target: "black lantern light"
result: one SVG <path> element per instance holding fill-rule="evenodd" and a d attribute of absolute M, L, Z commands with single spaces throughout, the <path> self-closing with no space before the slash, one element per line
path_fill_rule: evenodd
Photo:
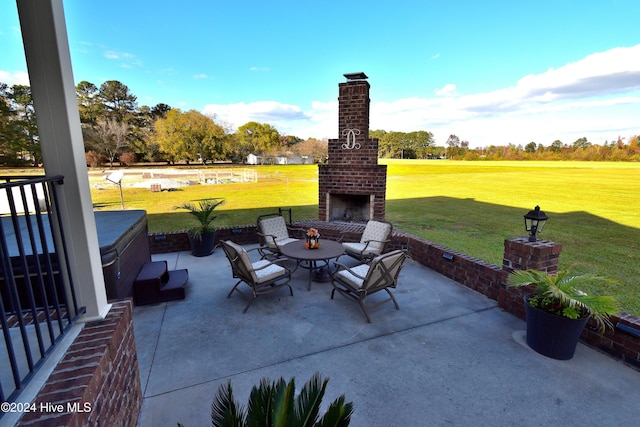
<path fill-rule="evenodd" d="M 541 211 L 539 206 L 536 206 L 534 210 L 528 212 L 524 217 L 526 231 L 530 233 L 529 238 L 529 242 L 536 242 L 536 234 L 541 232 L 545 225 L 548 218 L 546 214 L 542 211 Z"/>

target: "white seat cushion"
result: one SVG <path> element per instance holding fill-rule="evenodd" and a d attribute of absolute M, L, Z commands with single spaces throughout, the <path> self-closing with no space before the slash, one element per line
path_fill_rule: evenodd
<path fill-rule="evenodd" d="M 380 248 L 372 243 L 367 247 L 363 254 L 366 244 L 357 242 L 344 242 L 342 244 L 346 251 L 357 254 L 366 255 L 375 255 L 380 253 Z"/>
<path fill-rule="evenodd" d="M 279 265 L 273 264 L 265 268 L 259 269 L 262 267 L 270 263 L 270 261 L 264 260 L 260 260 L 252 263 L 253 270 L 251 274 L 255 276 L 256 283 L 263 283 L 278 277 L 284 274 L 285 269 Z"/>
<path fill-rule="evenodd" d="M 362 264 L 352 268 L 350 272 L 349 270 L 342 270 L 337 274 L 341 280 L 347 283 L 351 286 L 356 289 L 360 289 L 362 287 L 364 279 L 358 277 L 351 273 L 352 271 L 359 276 L 366 277 L 369 270 L 369 266 L 365 264 Z"/>

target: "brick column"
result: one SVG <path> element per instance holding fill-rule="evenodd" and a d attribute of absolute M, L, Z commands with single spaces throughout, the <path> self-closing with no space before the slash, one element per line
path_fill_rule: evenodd
<path fill-rule="evenodd" d="M 504 247 L 503 270 L 509 273 L 515 270 L 538 270 L 552 274 L 558 272 L 558 261 L 562 248 L 561 244 L 556 243 L 544 240 L 540 240 L 533 242 L 529 242 L 527 237 L 519 237 L 504 240 Z"/>
<path fill-rule="evenodd" d="M 514 288 L 506 286 L 509 274 L 516 270 L 537 270 L 552 274 L 557 273 L 559 256 L 563 245 L 544 240 L 539 240 L 535 242 L 529 242 L 527 237 L 520 237 L 515 238 L 505 239 L 504 244 L 504 253 L 502 269 L 502 280 L 497 296 L 498 303 L 501 308 L 523 319 L 525 318 L 525 308 L 523 295 L 532 291 L 525 288 Z"/>

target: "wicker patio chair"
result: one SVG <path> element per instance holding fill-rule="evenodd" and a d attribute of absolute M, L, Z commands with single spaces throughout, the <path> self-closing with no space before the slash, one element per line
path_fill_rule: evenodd
<path fill-rule="evenodd" d="M 393 226 L 390 222 L 374 220 L 369 220 L 358 242 L 342 242 L 346 254 L 363 262 L 368 262 L 375 257 L 383 253 L 386 245 L 390 241 L 389 238 L 393 230 Z M 344 238 L 346 234 L 341 237 Z"/>
<path fill-rule="evenodd" d="M 399 306 L 389 288 L 396 288 L 398 276 L 406 258 L 406 253 L 402 250 L 397 250 L 375 257 L 370 264 L 361 264 L 351 268 L 336 262 L 337 270 L 332 276 L 333 289 L 331 295 L 332 300 L 336 290 L 347 298 L 358 302 L 368 322 L 372 323 L 367 309 L 374 308 L 388 301 L 393 301 L 397 311 Z M 365 300 L 368 296 L 382 290 L 386 291 L 390 297 L 371 305 L 366 305 Z"/>
<path fill-rule="evenodd" d="M 282 215 L 278 214 L 266 214 L 257 217 L 257 231 L 259 242 L 259 246 L 258 250 L 261 255 L 262 259 L 281 257 L 280 247 L 300 239 L 294 238 L 289 234 L 296 231 L 303 232 L 305 230 L 293 228 L 287 225 Z"/>
<path fill-rule="evenodd" d="M 291 296 L 293 296 L 293 292 L 289 282 L 291 278 L 291 270 L 277 264 L 287 259 L 270 260 L 260 260 L 252 263 L 246 250 L 241 246 L 229 240 L 220 242 L 224 251 L 231 265 L 233 277 L 239 279 L 227 296 L 229 299 L 235 290 L 246 297 L 248 296 L 237 287 L 243 282 L 251 288 L 252 296 L 249 301 L 243 312 L 246 312 L 257 296 L 273 292 L 285 286 L 289 288 Z"/>

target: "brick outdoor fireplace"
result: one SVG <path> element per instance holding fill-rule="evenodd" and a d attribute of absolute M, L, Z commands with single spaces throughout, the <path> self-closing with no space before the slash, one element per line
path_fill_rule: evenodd
<path fill-rule="evenodd" d="M 350 221 L 385 220 L 386 181 L 386 165 L 378 165 L 378 140 L 369 138 L 369 108 L 370 104 L 369 91 L 370 86 L 364 73 L 344 74 L 348 81 L 339 84 L 338 139 L 329 139 L 328 144 L 328 162 L 319 166 L 319 219 L 326 221 Z"/>

